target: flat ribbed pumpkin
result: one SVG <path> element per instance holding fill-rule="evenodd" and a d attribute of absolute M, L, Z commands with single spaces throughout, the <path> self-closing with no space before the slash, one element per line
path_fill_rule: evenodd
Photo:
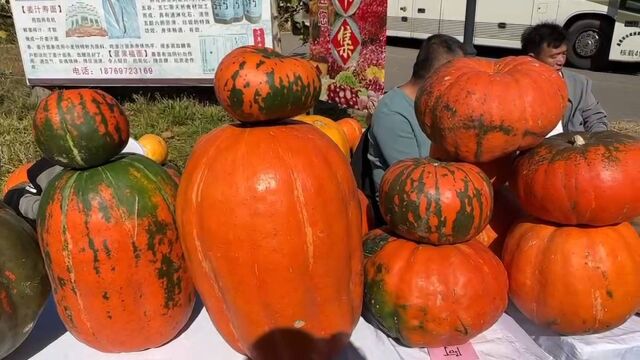
<path fill-rule="evenodd" d="M 14 213 L 10 208 L 0 201 L 0 359 L 5 357 L 19 347 L 30 334 L 34 325 L 39 317 L 51 290 L 36 235 L 30 225 Z"/>
<path fill-rule="evenodd" d="M 311 359 L 330 359 L 346 345 L 361 313 L 363 276 L 362 272 L 361 209 L 354 177 L 344 156 L 331 140 L 311 125 L 297 121 L 285 121 L 262 126 L 251 126 L 232 124 L 218 128 L 200 138 L 193 149 L 181 178 L 177 204 L 178 224 L 190 272 L 213 323 L 227 343 L 237 351 L 255 360 L 269 359 L 288 360 Z"/>
<path fill-rule="evenodd" d="M 530 148 L 541 142 L 562 119 L 568 102 L 568 92 L 564 79 L 551 67 L 528 56 L 519 56 L 493 60 L 471 57 L 455 59 L 437 69 L 424 83 L 416 95 L 416 113 L 420 126 L 431 141 L 443 147 L 458 160 L 479 163 L 491 161 L 517 151 Z"/>
<path fill-rule="evenodd" d="M 217 99 L 221 106 L 237 120 L 241 122 L 257 122 L 289 118 L 306 112 L 314 106 L 321 93 L 321 82 L 319 74 L 314 65 L 309 61 L 303 58 L 283 55 L 270 48 L 249 45 L 236 48 L 224 57 L 218 65 L 215 75 L 214 86 Z"/>
<path fill-rule="evenodd" d="M 160 346 L 171 340 L 186 323 L 194 306 L 195 290 L 186 266 L 175 222 L 174 207 L 177 185 L 168 172 L 150 159 L 138 154 L 118 155 L 115 160 L 102 166 L 80 171 L 69 170 L 59 173 L 45 189 L 38 212 L 37 231 L 50 280 L 58 313 L 69 332 L 80 341 L 102 352 L 132 352 Z"/>
<path fill-rule="evenodd" d="M 604 131 L 593 133 L 562 133 L 546 139 L 538 146 L 518 156 L 516 161 L 511 184 L 524 210 L 536 217 L 561 224 L 574 225 L 580 224 L 597 226 L 610 225 L 629 221 L 640 215 L 640 191 L 636 190 L 640 182 L 640 138 L 614 131 Z"/>
<path fill-rule="evenodd" d="M 566 335 L 577 335 L 592 334 L 610 330 L 624 323 L 640 308 L 640 238 L 631 225 L 625 222 L 614 226 L 596 227 L 584 227 L 562 226 L 531 219 L 524 219 L 517 222 L 507 236 L 503 252 L 503 261 L 509 275 L 511 300 L 524 315 L 538 325 Z"/>
<path fill-rule="evenodd" d="M 486 175 L 474 165 L 463 163 L 441 162 L 427 158 L 411 158 L 395 162 L 383 175 L 380 186 L 380 210 L 386 222 L 394 232 L 409 240 L 437 245 L 442 244 L 453 244 L 467 241 L 478 235 L 488 223 L 493 210 L 493 192 L 491 184 Z"/>
<path fill-rule="evenodd" d="M 437 347 L 463 344 L 492 326 L 506 310 L 508 299 L 507 274 L 499 259 L 485 246 L 474 240 L 462 244 L 434 246 L 416 243 L 397 237 L 385 227 L 370 232 L 364 238 L 365 264 L 365 311 L 372 316 L 377 326 L 389 336 L 410 347 Z"/>
<path fill-rule="evenodd" d="M 41 101 L 36 109 L 33 124 L 33 131 L 36 144 L 45 157 L 57 164 L 67 168 L 87 168 L 104 164 L 124 149 L 129 139 L 129 123 L 124 111 L 115 99 L 103 91 L 91 89 L 66 89 L 55 91 Z"/>

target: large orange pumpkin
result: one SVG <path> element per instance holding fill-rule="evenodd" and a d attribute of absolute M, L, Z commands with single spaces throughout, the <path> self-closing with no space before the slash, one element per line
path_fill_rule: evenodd
<path fill-rule="evenodd" d="M 346 134 L 344 132 L 341 127 L 336 124 L 332 119 L 318 115 L 299 115 L 293 118 L 313 125 L 324 133 L 334 141 L 349 160 L 351 153 L 350 145 Z"/>
<path fill-rule="evenodd" d="M 32 166 L 34 162 L 32 161 L 22 165 L 17 168 L 10 174 L 5 183 L 2 194 L 4 195 L 12 188 L 16 186 L 21 184 L 25 184 L 29 182 L 27 174 L 27 170 Z"/>
<path fill-rule="evenodd" d="M 212 321 L 225 340 L 237 351 L 255 360 L 270 359 L 330 359 L 347 344 L 360 315 L 363 289 L 361 227 L 362 218 L 357 189 L 350 167 L 344 156 L 331 140 L 311 125 L 297 121 L 284 121 L 263 126 L 225 125 L 203 136 L 194 147 L 181 178 L 177 204 L 178 224 L 190 271 Z"/>
<path fill-rule="evenodd" d="M 419 244 L 397 237 L 385 227 L 371 231 L 364 239 L 366 261 L 365 268 L 365 311 L 372 315 L 379 328 L 389 336 L 410 347 L 437 347 L 462 344 L 491 327 L 500 317 L 507 307 L 508 297 L 507 274 L 499 259 L 480 243 L 474 240 L 461 244 L 436 246 Z"/>
<path fill-rule="evenodd" d="M 568 101 L 568 93 L 564 80 L 554 69 L 528 56 L 521 56 L 492 60 L 477 58 L 464 58 L 456 59 L 444 65 L 434 72 L 419 90 L 416 99 L 416 113 L 420 126 L 432 142 L 442 146 L 451 154 L 462 161 L 480 163 L 497 159 L 519 150 L 530 148 L 541 142 L 562 118 Z"/>
<path fill-rule="evenodd" d="M 536 324 L 566 335 L 592 334 L 610 330 L 622 324 L 640 308 L 640 238 L 629 223 L 603 227 L 583 227 L 561 226 L 530 219 L 523 219 L 515 224 L 507 237 L 503 252 L 503 261 L 509 275 L 511 299 L 521 312 Z"/>
<path fill-rule="evenodd" d="M 383 175 L 380 186 L 380 210 L 384 219 L 393 231 L 409 240 L 437 245 L 442 244 L 453 244 L 467 241 L 478 235 L 488 223 L 493 210 L 493 191 L 489 180 L 483 172 L 473 165 L 464 163 L 448 163 L 425 158 L 411 158 L 395 162 Z"/>
<path fill-rule="evenodd" d="M 524 210 L 533 216 L 557 223 L 572 225 L 578 224 L 599 226 L 615 224 L 631 220 L 640 215 L 640 192 L 636 190 L 640 180 L 640 138 L 614 131 L 605 131 L 594 133 L 562 133 L 546 139 L 538 146 L 520 155 L 515 162 L 514 177 L 511 183 Z"/>
<path fill-rule="evenodd" d="M 303 58 L 283 55 L 270 48 L 249 45 L 236 48 L 222 59 L 217 68 L 214 81 L 216 97 L 223 108 L 227 111 L 237 120 L 243 122 L 257 122 L 289 118 L 304 113 L 313 107 L 321 92 L 321 82 L 319 74 L 311 62 Z"/>

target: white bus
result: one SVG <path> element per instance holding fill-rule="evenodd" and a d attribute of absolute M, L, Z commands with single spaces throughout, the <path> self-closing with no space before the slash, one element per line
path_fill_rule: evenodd
<path fill-rule="evenodd" d="M 474 44 L 510 48 L 521 48 L 520 39 L 525 27 L 545 21 L 553 21 L 563 26 L 568 33 L 569 42 L 568 61 L 576 67 L 587 69 L 598 69 L 606 65 L 609 60 L 627 62 L 640 62 L 640 0 L 477 0 Z M 439 33 L 449 34 L 463 40 L 466 0 L 388 0 L 387 36 L 414 38 L 425 38 L 432 34 Z"/>

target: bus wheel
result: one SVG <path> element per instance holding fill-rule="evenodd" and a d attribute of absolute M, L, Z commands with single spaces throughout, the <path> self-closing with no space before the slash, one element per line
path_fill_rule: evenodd
<path fill-rule="evenodd" d="M 608 64 L 608 60 L 612 36 L 612 26 L 604 19 L 592 18 L 580 20 L 573 24 L 568 30 L 568 40 L 569 44 L 568 53 L 568 59 L 570 63 L 579 68 L 594 70 L 600 70 L 605 68 Z"/>

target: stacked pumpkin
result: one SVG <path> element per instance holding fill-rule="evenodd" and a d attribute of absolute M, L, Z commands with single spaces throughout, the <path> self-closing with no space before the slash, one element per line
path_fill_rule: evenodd
<path fill-rule="evenodd" d="M 129 140 L 129 122 L 121 106 L 108 94 L 98 90 L 78 89 L 56 91 L 41 101 L 36 111 L 33 126 L 36 143 L 45 157 L 65 168 L 50 181 L 42 196 L 38 211 L 37 235 L 58 313 L 68 331 L 80 341 L 91 347 L 104 352 L 132 352 L 160 346 L 174 338 L 187 321 L 194 305 L 195 291 L 187 269 L 178 235 L 174 210 L 178 185 L 169 174 L 153 160 L 139 154 L 120 154 Z"/>
<path fill-rule="evenodd" d="M 550 68 L 528 57 L 512 57 L 497 61 L 469 58 L 455 60 L 443 66 L 426 80 L 416 96 L 416 114 L 422 129 L 432 142 L 431 159 L 409 159 L 395 163 L 385 172 L 380 187 L 380 209 L 389 227 L 372 231 L 365 237 L 366 271 L 365 304 L 367 312 L 388 335 L 409 346 L 431 347 L 457 345 L 468 341 L 494 324 L 506 309 L 509 289 L 506 270 L 500 260 L 501 244 L 511 223 L 517 216 L 517 202 L 503 186 L 509 177 L 515 152 L 536 146 L 553 129 L 562 116 L 567 100 L 567 90 L 561 77 Z"/>
<path fill-rule="evenodd" d="M 314 66 L 306 60 L 282 55 L 269 48 L 246 46 L 235 49 L 223 58 L 215 75 L 215 90 L 218 101 L 238 122 L 220 127 L 201 137 L 192 150 L 180 182 L 177 204 L 178 224 L 190 273 L 213 323 L 226 342 L 237 351 L 253 359 L 331 359 L 347 344 L 360 316 L 363 286 L 362 275 L 361 213 L 356 184 L 344 152 L 327 136 L 313 125 L 288 118 L 307 112 L 319 98 L 321 82 Z"/>
<path fill-rule="evenodd" d="M 508 285 L 506 272 L 499 259 L 476 238 L 488 224 L 493 208 L 492 187 L 489 179 L 478 167 L 465 163 L 449 163 L 417 158 L 398 161 L 386 171 L 380 184 L 380 210 L 389 226 L 368 232 L 364 239 L 365 257 L 365 313 L 389 336 L 410 347 L 436 347 L 463 344 L 493 325 L 506 309 Z"/>
<path fill-rule="evenodd" d="M 622 324 L 640 308 L 640 237 L 629 222 L 640 215 L 640 194 L 635 187 L 640 181 L 640 171 L 637 162 L 640 157 L 640 139 L 613 131 L 594 133 L 565 133 L 550 137 L 534 148 L 520 154 L 516 160 L 511 185 L 523 209 L 532 216 L 518 221 L 508 235 L 503 254 L 503 261 L 509 272 L 511 285 L 511 298 L 520 311 L 536 324 L 566 335 L 591 334 L 610 330 Z"/>
<path fill-rule="evenodd" d="M 640 308 L 640 238 L 628 222 L 640 214 L 640 194 L 630 188 L 640 180 L 640 171 L 635 163 L 640 155 L 639 139 L 611 131 L 594 134 L 578 133 L 561 134 L 544 139 L 562 118 L 567 102 L 567 90 L 563 79 L 551 68 L 529 57 L 510 57 L 496 61 L 468 58 L 453 61 L 434 73 L 419 92 L 416 101 L 416 112 L 422 128 L 432 142 L 432 156 L 441 160 L 471 162 L 488 174 L 494 184 L 495 210 L 489 225 L 478 238 L 501 257 L 509 276 L 509 295 L 516 307 L 537 324 L 567 335 L 597 333 L 620 325 Z"/>

